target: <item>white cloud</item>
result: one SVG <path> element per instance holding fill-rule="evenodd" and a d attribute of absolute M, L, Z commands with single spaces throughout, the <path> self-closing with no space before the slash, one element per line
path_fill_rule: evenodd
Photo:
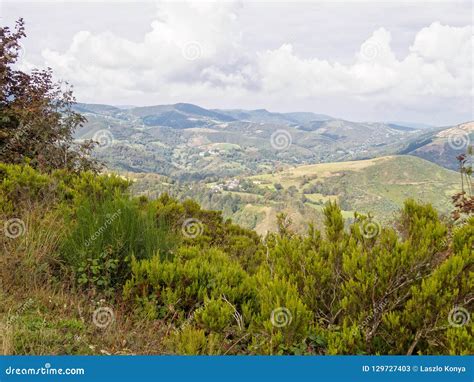
<path fill-rule="evenodd" d="M 419 30 L 404 56 L 398 58 L 392 47 L 392 33 L 388 30 L 379 27 L 359 46 L 353 46 L 353 61 L 343 63 L 320 57 L 301 57 L 292 44 L 286 43 L 276 48 L 255 50 L 243 44 L 239 13 L 243 5 L 229 2 L 160 3 L 156 18 L 141 41 L 131 40 L 109 32 L 97 33 L 82 31 L 76 33 L 66 51 L 44 49 L 42 53 L 43 65 L 52 67 L 57 77 L 65 79 L 74 84 L 78 98 L 83 101 L 144 104 L 185 101 L 216 107 L 266 106 L 290 110 L 303 109 L 322 99 L 331 100 L 334 109 L 341 98 L 348 109 L 360 107 L 364 102 L 372 104 L 366 110 L 380 110 L 380 105 L 396 104 L 397 108 L 415 110 L 425 113 L 428 109 L 436 110 L 442 105 L 453 116 L 471 102 L 473 69 L 472 58 L 474 41 L 471 26 L 455 27 L 435 22 Z"/>
<path fill-rule="evenodd" d="M 350 94 L 357 96 L 370 97 L 374 100 L 380 98 L 428 96 L 450 97 L 459 96 L 469 97 L 472 90 L 472 48 L 473 40 L 470 27 L 456 28 L 433 23 L 418 33 L 408 55 L 398 61 L 390 47 L 391 36 L 389 32 L 382 28 L 375 31 L 361 46 L 352 64 L 342 65 L 336 62 L 331 63 L 316 58 L 303 60 L 294 54 L 291 45 L 283 45 L 279 49 L 265 52 L 259 56 L 259 68 L 265 88 L 268 92 L 289 91 L 302 96 L 320 95 L 334 93 Z"/>

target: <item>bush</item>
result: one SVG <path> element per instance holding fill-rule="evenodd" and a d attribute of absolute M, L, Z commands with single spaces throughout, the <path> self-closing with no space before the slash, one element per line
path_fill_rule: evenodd
<path fill-rule="evenodd" d="M 292 232 L 284 215 L 279 216 L 279 232 L 269 234 L 262 240 L 255 232 L 244 229 L 223 218 L 220 212 L 204 210 L 191 199 L 181 203 L 165 194 L 153 201 L 128 195 L 127 182 L 117 177 L 57 172 L 45 175 L 27 166 L 0 165 L 2 217 L 23 219 L 27 229 L 22 236 L 14 239 L 2 237 L 3 247 L 10 255 L 2 257 L 2 280 L 10 294 L 13 289 L 34 290 L 42 287 L 70 291 L 72 286 L 83 292 L 83 298 L 105 298 L 122 312 L 122 320 L 159 332 L 159 351 L 181 354 L 470 354 L 474 351 L 472 337 L 474 325 L 468 319 L 473 307 L 474 218 L 463 219 L 454 225 L 442 220 L 431 206 L 407 200 L 394 227 L 382 227 L 369 216 L 356 214 L 352 225 L 345 223 L 338 204 L 328 203 L 324 210 L 324 229 L 321 233 L 311 225 L 306 236 Z M 32 353 L 45 351 L 35 340 L 29 349 L 23 345 L 27 332 L 8 327 L 7 343 Z M 71 352 L 86 353 L 83 347 L 72 347 Z M 77 322 L 70 316 L 65 322 Z M 194 224 L 191 231 L 186 224 Z"/>

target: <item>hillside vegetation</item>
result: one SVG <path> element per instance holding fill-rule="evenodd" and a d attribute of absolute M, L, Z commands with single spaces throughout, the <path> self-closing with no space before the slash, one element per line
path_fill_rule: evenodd
<path fill-rule="evenodd" d="M 215 180 L 233 176 L 255 174 L 270 171 L 279 165 L 295 165 L 361 159 L 396 153 L 407 142 L 420 136 L 422 132 L 412 128 L 386 123 L 353 122 L 313 113 L 274 113 L 264 110 L 207 110 L 196 105 L 179 103 L 172 105 L 162 105 L 121 109 L 106 105 L 78 104 L 73 108 L 88 120 L 76 131 L 75 136 L 78 141 L 93 139 L 101 142 L 94 155 L 114 170 L 165 175 L 182 181 Z"/>
<path fill-rule="evenodd" d="M 281 168 L 270 173 L 253 176 L 241 176 L 230 180 L 208 183 L 195 183 L 190 187 L 160 176 L 149 174 L 139 174 L 127 173 L 126 176 L 134 181 L 132 189 L 136 194 L 156 197 L 163 192 L 171 193 L 180 199 L 191 198 L 198 200 L 205 208 L 222 210 L 224 215 L 247 228 L 255 229 L 260 234 L 277 230 L 277 213 L 286 213 L 292 222 L 292 229 L 301 233 L 307 232 L 309 222 L 322 222 L 322 211 L 327 201 L 337 201 L 341 208 L 343 216 L 349 220 L 353 220 L 355 212 L 370 214 L 376 221 L 387 224 L 392 222 L 406 199 L 412 198 L 422 203 L 430 203 L 442 214 L 448 214 L 452 209 L 451 196 L 461 188 L 459 173 L 442 168 L 432 163 L 413 156 L 392 156 L 360 161 L 329 163 Z M 319 223 L 318 228 L 324 228 Z"/>
<path fill-rule="evenodd" d="M 135 353 L 172 354 L 465 354 L 473 352 L 472 323 L 467 319 L 473 304 L 474 217 L 463 219 L 456 227 L 442 221 L 431 206 L 407 201 L 397 220 L 397 229 L 379 226 L 368 217 L 361 215 L 346 229 L 338 204 L 328 203 L 324 209 L 324 232 L 311 228 L 305 236 L 292 233 L 284 219 L 279 218 L 279 232 L 262 238 L 255 233 L 223 220 L 221 213 L 203 210 L 191 200 L 181 203 L 164 194 L 156 200 L 129 197 L 127 182 L 115 176 L 98 176 L 88 172 L 73 174 L 63 170 L 45 174 L 24 165 L 0 164 L 1 217 L 4 224 L 0 273 L 2 284 L 0 296 L 2 354 L 112 354 Z"/>
<path fill-rule="evenodd" d="M 474 350 L 472 311 L 474 303 L 474 202 L 471 165 L 472 149 L 458 157 L 461 187 L 453 196 L 453 214 L 441 216 L 431 204 L 406 199 L 391 224 L 381 224 L 371 215 L 350 212 L 344 203 L 381 208 L 388 204 L 394 211 L 410 193 L 449 193 L 451 173 L 416 158 L 396 157 L 367 161 L 294 168 L 282 167 L 278 173 L 208 184 L 179 184 L 176 179 L 154 174 L 156 198 L 133 196 L 130 180 L 116 174 L 100 172 L 100 165 L 90 155 L 95 143 L 87 140 L 78 145 L 73 139 L 75 131 L 84 127 L 84 116 L 76 111 L 72 90 L 54 82 L 51 70 L 24 73 L 15 66 L 25 25 L 20 18 L 14 30 L 0 27 L 0 73 L 2 84 L 0 98 L 0 354 L 302 354 L 309 355 L 344 354 L 472 354 Z M 261 235 L 224 218 L 222 212 L 205 209 L 182 193 L 179 200 L 162 191 L 176 188 L 222 202 L 224 214 L 240 211 L 236 195 L 248 200 L 249 209 L 268 208 L 302 197 L 295 209 L 315 211 L 306 230 L 294 230 L 290 215 L 265 213 L 265 225 L 276 224 L 275 232 Z M 160 109 L 160 116 L 174 123 L 183 123 L 182 114 L 204 114 L 206 118 L 235 118 L 191 105 L 180 104 Z M 274 115 L 256 110 L 252 118 L 314 118 L 309 114 Z M 143 150 L 137 135 L 133 151 L 117 151 L 127 164 L 134 149 Z M 157 122 L 146 108 L 137 111 L 149 126 Z M 117 108 L 97 105 L 91 108 L 116 116 Z M 108 129 L 97 143 L 102 146 L 111 143 Z M 202 162 L 188 162 L 187 166 L 199 172 Z M 344 127 L 340 122 L 329 121 L 330 127 L 338 130 Z M 178 137 L 168 128 L 169 138 L 176 137 L 176 148 L 181 148 Z M 245 217 L 260 224 L 250 210 Z M 233 142 L 218 142 L 230 150 Z M 308 128 L 319 129 L 320 125 L 308 122 Z M 146 143 L 162 148 L 163 142 Z"/>
<path fill-rule="evenodd" d="M 472 142 L 474 142 L 474 122 L 468 122 L 454 127 L 443 129 L 439 131 L 431 132 L 422 135 L 418 138 L 412 141 L 403 152 L 423 158 L 446 168 L 454 170 L 458 170 L 458 164 L 455 158 Z"/>
<path fill-rule="evenodd" d="M 344 216 L 353 217 L 355 212 L 369 213 L 380 222 L 390 222 L 401 207 L 406 199 L 411 198 L 430 203 L 440 212 L 447 213 L 451 210 L 451 196 L 460 189 L 459 175 L 428 162 L 411 156 L 399 156 L 395 157 L 383 157 L 364 161 L 344 162 L 302 166 L 267 175 L 250 177 L 251 182 L 258 184 L 258 189 L 275 191 L 275 185 L 282 185 L 281 193 L 288 192 L 287 202 L 291 204 L 291 199 L 302 200 L 305 206 L 321 212 L 327 200 L 337 201 L 343 210 Z M 294 220 L 299 218 L 295 215 Z"/>

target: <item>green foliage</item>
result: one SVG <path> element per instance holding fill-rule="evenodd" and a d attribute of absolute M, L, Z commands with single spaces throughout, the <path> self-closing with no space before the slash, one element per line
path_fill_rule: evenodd
<path fill-rule="evenodd" d="M 344 226 L 343 217 L 342 219 L 341 211 L 339 207 L 336 203 L 329 202 L 327 206 L 324 210 L 325 224 L 326 230 L 326 234 L 329 240 L 337 242 L 341 239 Z"/>
<path fill-rule="evenodd" d="M 125 193 L 129 186 L 129 182 L 116 175 L 106 176 L 98 176 L 91 172 L 72 173 L 62 170 L 53 171 L 49 174 L 42 173 L 27 165 L 13 165 L 0 162 L 0 213 L 11 215 L 24 209 L 29 208 L 33 205 L 52 206 L 57 207 L 57 204 L 73 206 L 84 201 L 98 201 L 109 199 L 117 193 L 121 194 Z"/>
<path fill-rule="evenodd" d="M 220 212 L 204 210 L 193 200 L 180 202 L 165 193 L 155 200 L 131 197 L 127 192 L 128 182 L 116 177 L 54 172 L 46 176 L 27 166 L 2 165 L 0 193 L 3 215 L 21 218 L 29 206 L 42 205 L 48 212 L 38 224 L 47 223 L 48 216 L 62 215 L 64 228 L 59 241 L 50 245 L 53 255 L 47 262 L 40 257 L 36 261 L 41 272 L 54 275 L 50 282 L 60 287 L 87 291 L 86 296 L 99 296 L 124 309 L 121 320 L 138 320 L 151 323 L 163 330 L 163 352 L 180 354 L 469 354 L 473 352 L 473 324 L 468 320 L 459 322 L 460 314 L 473 309 L 474 221 L 471 217 L 455 225 L 441 218 L 432 206 L 407 200 L 394 227 L 379 227 L 372 217 L 358 214 L 351 224 L 345 221 L 338 204 L 329 202 L 323 210 L 324 230 L 318 231 L 313 224 L 304 236 L 292 231 L 284 214 L 278 216 L 279 232 L 268 234 L 263 240 L 255 232 L 244 229 L 223 218 Z M 14 348 L 33 353 L 26 345 L 28 331 L 43 330 L 44 323 L 29 321 L 15 334 Z M 19 239 L 16 249 L 20 253 L 26 242 Z M 70 352 L 88 353 L 82 348 L 73 347 Z M 8 241 L 9 248 L 14 250 L 16 241 Z M 195 230 L 189 231 L 188 222 L 195 224 Z M 74 333 L 85 329 L 75 328 Z"/>
<path fill-rule="evenodd" d="M 182 247 L 177 250 L 173 258 L 169 260 L 162 260 L 157 256 L 147 260 L 138 261 L 133 257 L 132 264 L 132 278 L 126 282 L 124 289 L 124 295 L 127 299 L 136 296 L 141 297 L 151 295 L 159 296 L 159 304 L 156 308 L 165 316 L 169 309 L 180 312 L 180 318 L 183 319 L 195 309 L 206 302 L 207 298 L 220 298 L 224 296 L 233 304 L 239 307 L 253 300 L 255 293 L 255 285 L 251 278 L 242 268 L 237 261 L 231 259 L 221 251 L 216 249 L 203 250 L 196 247 Z"/>
<path fill-rule="evenodd" d="M 222 354 L 220 347 L 222 340 L 218 334 L 212 332 L 210 335 L 206 335 L 205 331 L 201 329 L 197 329 L 190 327 L 186 327 L 185 329 L 177 333 L 173 333 L 172 337 L 168 341 L 168 346 L 171 352 L 175 354 L 186 355 L 218 355 Z"/>
<path fill-rule="evenodd" d="M 103 290 L 106 296 L 113 295 L 113 291 L 114 277 L 118 271 L 119 263 L 118 259 L 112 257 L 113 253 L 112 249 L 106 250 L 99 254 L 99 256 L 95 258 L 90 257 L 82 261 L 77 269 L 77 281 L 79 285 L 89 290 L 99 288 Z"/>
<path fill-rule="evenodd" d="M 61 255 L 67 265 L 73 268 L 81 279 L 83 285 L 90 284 L 91 279 L 97 279 L 94 285 L 99 289 L 103 289 L 104 283 L 109 286 L 122 285 L 130 274 L 130 261 L 132 255 L 140 259 L 150 257 L 157 253 L 167 256 L 174 245 L 175 240 L 172 234 L 168 234 L 167 228 L 155 220 L 155 211 L 152 205 L 141 205 L 135 200 L 131 200 L 124 196 L 118 196 L 95 202 L 85 199 L 78 205 L 73 214 L 69 217 L 71 230 L 61 249 Z M 94 275 L 85 283 L 85 273 Z"/>

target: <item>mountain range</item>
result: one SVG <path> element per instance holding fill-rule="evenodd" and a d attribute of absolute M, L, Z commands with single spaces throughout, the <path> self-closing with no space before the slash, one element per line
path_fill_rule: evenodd
<path fill-rule="evenodd" d="M 121 172 L 134 181 L 134 192 L 154 197 L 165 191 L 179 197 L 196 199 L 206 208 L 222 210 L 224 215 L 244 226 L 255 229 L 260 233 L 276 229 L 276 214 L 283 211 L 290 216 L 297 230 L 303 231 L 307 221 L 322 221 L 319 216 L 323 205 L 329 200 L 337 200 L 348 219 L 356 212 L 371 213 L 380 221 L 389 221 L 407 198 L 412 197 L 424 202 L 430 202 L 442 213 L 450 212 L 452 195 L 459 191 L 456 156 L 466 151 L 467 147 L 474 139 L 474 122 L 469 122 L 457 126 L 439 127 L 416 127 L 410 123 L 354 122 L 326 115 L 308 112 L 276 113 L 262 109 L 252 110 L 233 110 L 207 109 L 191 104 L 180 104 L 139 107 L 121 107 L 93 104 L 78 104 L 74 107 L 87 118 L 87 122 L 77 131 L 77 140 L 94 139 L 100 143 L 94 154 L 110 169 Z"/>
<path fill-rule="evenodd" d="M 325 115 L 307 112 L 275 113 L 264 109 L 250 110 L 235 109 L 231 110 L 206 109 L 193 104 L 179 103 L 178 104 L 128 108 L 94 104 L 76 104 L 75 109 L 87 117 L 87 123 L 77 131 L 76 139 L 94 139 L 102 143 L 96 151 L 96 156 L 114 170 L 157 173 L 185 180 L 196 180 L 256 174 L 271 171 L 276 167 L 366 159 L 387 155 L 402 154 L 413 154 L 434 162 L 447 168 L 454 169 L 456 165 L 455 156 L 465 148 L 448 145 L 447 132 L 467 134 L 467 140 L 473 132 L 473 123 L 464 124 L 464 128 L 416 128 L 393 123 L 375 122 L 353 122 Z"/>

